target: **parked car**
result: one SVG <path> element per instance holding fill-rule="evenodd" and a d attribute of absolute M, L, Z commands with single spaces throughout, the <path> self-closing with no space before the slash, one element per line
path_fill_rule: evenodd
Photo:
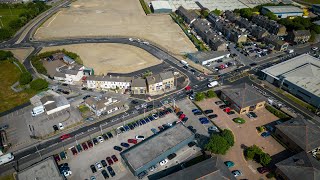
<path fill-rule="evenodd" d="M 220 132 L 218 128 L 216 126 L 212 126 L 208 128 L 209 133 L 215 132 L 219 133 Z"/>
<path fill-rule="evenodd" d="M 272 134 L 268 131 L 261 133 L 261 136 L 265 138 L 271 135 Z"/>
<path fill-rule="evenodd" d="M 169 113 L 173 113 L 173 110 L 171 108 L 167 108 L 167 110 Z"/>
<path fill-rule="evenodd" d="M 216 101 L 215 104 L 218 105 L 223 105 L 225 103 L 221 101 Z"/>
<path fill-rule="evenodd" d="M 185 117 L 187 116 L 185 114 L 181 114 L 179 117 L 180 120 L 184 118 Z"/>
<path fill-rule="evenodd" d="M 132 100 L 131 103 L 134 104 L 138 104 L 139 102 L 135 100 Z"/>
<path fill-rule="evenodd" d="M 96 165 L 90 165 L 90 167 L 92 171 L 92 173 L 98 172 L 97 171 L 97 170 L 95 166 Z"/>
<path fill-rule="evenodd" d="M 243 175 L 241 174 L 243 173 L 239 170 L 236 170 L 232 171 L 232 174 L 236 177 Z"/>
<path fill-rule="evenodd" d="M 93 121 L 95 119 L 92 117 L 88 117 L 84 120 L 89 121 Z"/>
<path fill-rule="evenodd" d="M 121 143 L 120 145 L 124 147 L 129 148 L 131 146 L 127 143 Z"/>
<path fill-rule="evenodd" d="M 154 119 L 158 119 L 158 115 L 154 114 L 152 114 L 152 115 Z"/>
<path fill-rule="evenodd" d="M 247 115 L 250 119 L 255 118 L 257 118 L 257 116 L 254 112 L 251 112 L 247 113 Z"/>
<path fill-rule="evenodd" d="M 110 166 L 108 166 L 107 169 L 109 173 L 111 176 L 112 177 L 114 177 L 116 175 L 112 167 Z"/>
<path fill-rule="evenodd" d="M 62 160 L 67 159 L 67 153 L 64 151 L 60 152 L 61 161 Z"/>
<path fill-rule="evenodd" d="M 157 167 L 154 165 L 155 166 L 151 166 L 149 169 L 150 173 L 151 172 L 155 171 Z"/>
<path fill-rule="evenodd" d="M 123 150 L 122 148 L 118 146 L 114 146 L 114 149 L 120 152 Z"/>
<path fill-rule="evenodd" d="M 109 178 L 109 176 L 106 170 L 102 170 L 101 172 L 104 178 L 107 179 Z"/>
<path fill-rule="evenodd" d="M 117 155 L 112 155 L 111 157 L 114 162 L 117 162 L 118 160 L 119 159 L 115 156 Z"/>
<path fill-rule="evenodd" d="M 101 160 L 101 163 L 103 167 L 104 167 L 108 166 L 106 161 L 105 160 Z"/>
<path fill-rule="evenodd" d="M 179 115 L 183 114 L 183 111 L 180 111 L 176 113 L 177 116 L 181 116 Z"/>
<path fill-rule="evenodd" d="M 146 138 L 144 136 L 138 135 L 134 137 L 136 138 L 134 139 L 140 140 L 144 140 Z"/>
<path fill-rule="evenodd" d="M 56 162 L 59 162 L 60 160 L 60 158 L 58 154 L 56 154 L 53 156 Z"/>
<path fill-rule="evenodd" d="M 188 144 L 189 147 L 192 147 L 197 144 L 193 141 L 192 141 L 189 143 Z"/>
<path fill-rule="evenodd" d="M 106 134 L 102 134 L 102 136 L 104 140 L 108 140 L 108 136 Z"/>
<path fill-rule="evenodd" d="M 109 138 L 113 138 L 113 136 L 111 132 L 107 132 L 106 134 L 107 134 Z"/>
<path fill-rule="evenodd" d="M 232 115 L 236 113 L 234 111 L 230 111 L 226 113 L 229 115 Z"/>
<path fill-rule="evenodd" d="M 92 139 L 94 144 L 95 145 L 99 144 L 98 140 L 95 138 Z"/>
<path fill-rule="evenodd" d="M 189 117 L 184 117 L 181 121 L 185 122 L 183 123 L 187 122 L 188 118 Z"/>
<path fill-rule="evenodd" d="M 207 114 L 213 113 L 213 110 L 209 109 L 210 110 L 205 110 L 204 113 Z"/>
<path fill-rule="evenodd" d="M 261 167 L 257 168 L 257 169 L 260 174 L 263 174 L 267 172 L 271 172 L 269 171 L 271 170 L 266 167 Z"/>
<path fill-rule="evenodd" d="M 103 137 L 102 136 L 98 136 L 97 138 L 99 142 L 100 143 L 104 142 Z"/>
<path fill-rule="evenodd" d="M 148 175 L 147 171 L 144 171 L 138 174 L 138 179 L 142 179 L 146 176 Z"/>
<path fill-rule="evenodd" d="M 175 153 L 173 153 L 167 156 L 168 160 L 171 160 L 177 156 Z"/>
<path fill-rule="evenodd" d="M 138 143 L 136 139 L 128 139 L 128 143 L 137 144 Z"/>
<path fill-rule="evenodd" d="M 72 153 L 75 157 L 78 153 L 75 147 L 72 147 L 71 150 Z"/>
<path fill-rule="evenodd" d="M 103 168 L 100 162 L 96 162 L 95 165 L 96 166 L 98 170 L 102 170 Z"/>
<path fill-rule="evenodd" d="M 78 152 L 82 152 L 83 150 L 80 144 L 78 144 L 77 143 L 76 148 L 78 151 Z"/>
<path fill-rule="evenodd" d="M 108 163 L 110 167 L 113 163 L 112 159 L 110 157 L 106 157 L 107 163 L 108 161 Z"/>
<path fill-rule="evenodd" d="M 208 118 L 213 119 L 218 117 L 218 115 L 216 114 L 212 114 L 208 116 Z"/>
<path fill-rule="evenodd" d="M 92 148 L 93 146 L 93 144 L 91 140 L 88 140 L 87 143 L 89 148 Z"/>
<path fill-rule="evenodd" d="M 85 142 L 83 143 L 82 144 L 82 148 L 85 150 L 89 149 L 88 148 L 87 143 Z"/>
<path fill-rule="evenodd" d="M 235 165 L 234 162 L 230 161 L 227 161 L 223 163 L 229 168 L 234 166 Z"/>
<path fill-rule="evenodd" d="M 165 129 L 161 126 L 158 126 L 158 128 L 160 132 L 164 130 Z"/>
<path fill-rule="evenodd" d="M 200 111 L 201 112 L 195 112 L 194 115 L 200 115 L 204 114 Z"/>
<path fill-rule="evenodd" d="M 166 165 L 168 163 L 168 159 L 165 159 L 161 161 L 158 163 L 162 166 Z"/>
<path fill-rule="evenodd" d="M 202 112 L 198 109 L 193 109 L 192 111 L 193 113 L 198 112 Z"/>
<path fill-rule="evenodd" d="M 69 134 L 65 134 L 61 136 L 60 135 L 60 140 L 64 140 L 70 138 L 72 136 Z"/>
<path fill-rule="evenodd" d="M 154 128 L 152 128 L 151 131 L 155 134 L 157 134 L 158 133 L 156 129 Z"/>
<path fill-rule="evenodd" d="M 209 120 L 203 120 L 205 121 L 200 121 L 202 125 L 203 124 L 208 124 L 209 122 Z"/>
<path fill-rule="evenodd" d="M 219 107 L 220 109 L 224 109 L 228 106 L 226 105 L 220 105 Z"/>

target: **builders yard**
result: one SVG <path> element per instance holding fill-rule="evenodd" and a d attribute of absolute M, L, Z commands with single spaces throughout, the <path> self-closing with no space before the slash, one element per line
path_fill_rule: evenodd
<path fill-rule="evenodd" d="M 69 7 L 61 10 L 50 18 L 36 31 L 35 38 L 39 40 L 48 39 L 72 37 L 99 36 L 115 36 L 138 37 L 149 41 L 154 42 L 176 54 L 184 54 L 187 52 L 194 52 L 197 50 L 188 38 L 181 30 L 179 26 L 173 21 L 169 15 L 152 15 L 146 16 L 138 0 L 133 0 L 129 1 L 125 0 L 112 1 L 94 0 L 90 1 L 78 0 Z"/>
<path fill-rule="evenodd" d="M 128 45 L 116 44 L 103 44 L 99 43 L 97 44 L 94 43 L 90 44 L 83 44 L 69 45 L 53 47 L 48 47 L 44 48 L 41 52 L 50 51 L 58 49 L 65 49 L 72 52 L 77 53 L 81 58 L 85 66 L 93 68 L 96 75 L 100 75 L 110 73 L 128 73 L 136 71 L 152 66 L 160 64 L 162 61 L 156 58 L 147 52 L 139 48 L 132 46 Z"/>

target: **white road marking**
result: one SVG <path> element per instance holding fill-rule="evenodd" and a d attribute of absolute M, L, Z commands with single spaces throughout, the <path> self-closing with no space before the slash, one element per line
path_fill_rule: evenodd
<path fill-rule="evenodd" d="M 61 12 L 62 11 L 59 11 L 52 20 L 48 23 L 47 27 L 51 26 L 50 25 Z"/>

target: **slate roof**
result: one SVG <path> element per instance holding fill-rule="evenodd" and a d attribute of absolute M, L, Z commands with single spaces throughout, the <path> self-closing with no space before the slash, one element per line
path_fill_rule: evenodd
<path fill-rule="evenodd" d="M 311 151 L 316 148 L 320 147 L 320 125 L 319 123 L 315 124 L 314 122 L 311 123 L 310 121 L 303 119 L 300 116 L 299 118 L 295 118 L 278 125 L 276 125 L 276 128 L 284 134 L 294 142 L 301 148 L 305 151 L 307 152 Z"/>
<path fill-rule="evenodd" d="M 199 52 L 191 53 L 188 55 L 200 62 L 206 61 L 212 59 L 220 57 L 223 57 L 231 54 L 230 53 L 229 51 L 210 51 L 206 52 L 198 51 Z"/>
<path fill-rule="evenodd" d="M 298 31 L 293 31 L 293 34 L 298 37 L 303 36 L 311 36 L 311 34 L 309 30 L 296 30 Z"/>
<path fill-rule="evenodd" d="M 161 180 L 185 180 L 189 179 L 196 180 L 194 179 L 209 180 L 227 180 L 227 179 L 231 180 L 235 180 L 236 178 L 232 175 L 230 171 L 224 164 L 222 160 L 219 156 L 215 156 L 211 158 L 191 166 L 177 172 L 161 178 Z"/>
<path fill-rule="evenodd" d="M 173 71 L 168 71 L 166 72 L 162 72 L 159 74 L 162 80 L 166 80 L 169 79 L 174 78 L 174 76 L 172 72 Z"/>
<path fill-rule="evenodd" d="M 148 85 L 154 84 L 162 82 L 161 78 L 159 74 L 155 75 L 149 76 L 146 78 L 147 80 Z"/>
<path fill-rule="evenodd" d="M 52 102 L 56 101 L 54 100 L 53 96 L 45 96 L 40 99 L 40 100 L 42 104 L 45 104 L 49 101 L 54 101 Z"/>
<path fill-rule="evenodd" d="M 235 103 L 242 108 L 245 107 L 251 106 L 264 101 L 266 100 L 265 97 L 258 93 L 256 90 L 246 83 L 244 83 L 232 87 L 230 88 L 222 89 L 221 91 L 227 96 Z"/>
<path fill-rule="evenodd" d="M 132 78 L 131 77 L 115 76 L 89 76 L 88 75 L 87 80 L 98 81 L 103 81 L 118 82 L 131 82 Z"/>
<path fill-rule="evenodd" d="M 63 57 L 63 61 L 69 64 L 73 64 L 75 61 L 71 58 L 68 56 L 64 55 Z"/>
<path fill-rule="evenodd" d="M 306 152 L 301 152 L 282 161 L 276 164 L 277 168 L 290 179 L 294 180 L 295 179 L 299 179 L 299 180 L 303 179 L 308 180 L 316 180 L 320 179 L 320 162 L 314 158 L 311 154 L 307 154 Z"/>
<path fill-rule="evenodd" d="M 146 80 L 141 78 L 136 78 L 138 79 L 133 79 L 131 85 L 131 87 L 146 87 Z"/>
<path fill-rule="evenodd" d="M 53 110 L 53 109 L 57 108 L 57 107 L 56 103 L 49 103 L 51 104 L 44 105 L 44 106 L 47 112 L 48 111 Z"/>

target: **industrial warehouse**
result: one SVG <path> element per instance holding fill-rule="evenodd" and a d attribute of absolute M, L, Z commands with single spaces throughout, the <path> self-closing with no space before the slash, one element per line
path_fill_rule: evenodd
<path fill-rule="evenodd" d="M 269 13 L 267 12 L 271 12 L 273 13 L 279 18 L 283 18 L 299 16 L 303 16 L 303 10 L 297 7 L 293 6 L 264 6 L 262 9 L 262 13 L 265 14 Z"/>
<path fill-rule="evenodd" d="M 194 134 L 186 127 L 180 123 L 164 131 L 147 139 L 136 145 L 124 151 L 120 154 L 123 159 L 125 163 L 133 174 L 137 176 L 139 174 L 144 171 L 148 170 L 150 167 L 155 165 L 166 158 L 169 155 L 177 151 L 188 144 L 190 142 L 194 140 Z"/>

